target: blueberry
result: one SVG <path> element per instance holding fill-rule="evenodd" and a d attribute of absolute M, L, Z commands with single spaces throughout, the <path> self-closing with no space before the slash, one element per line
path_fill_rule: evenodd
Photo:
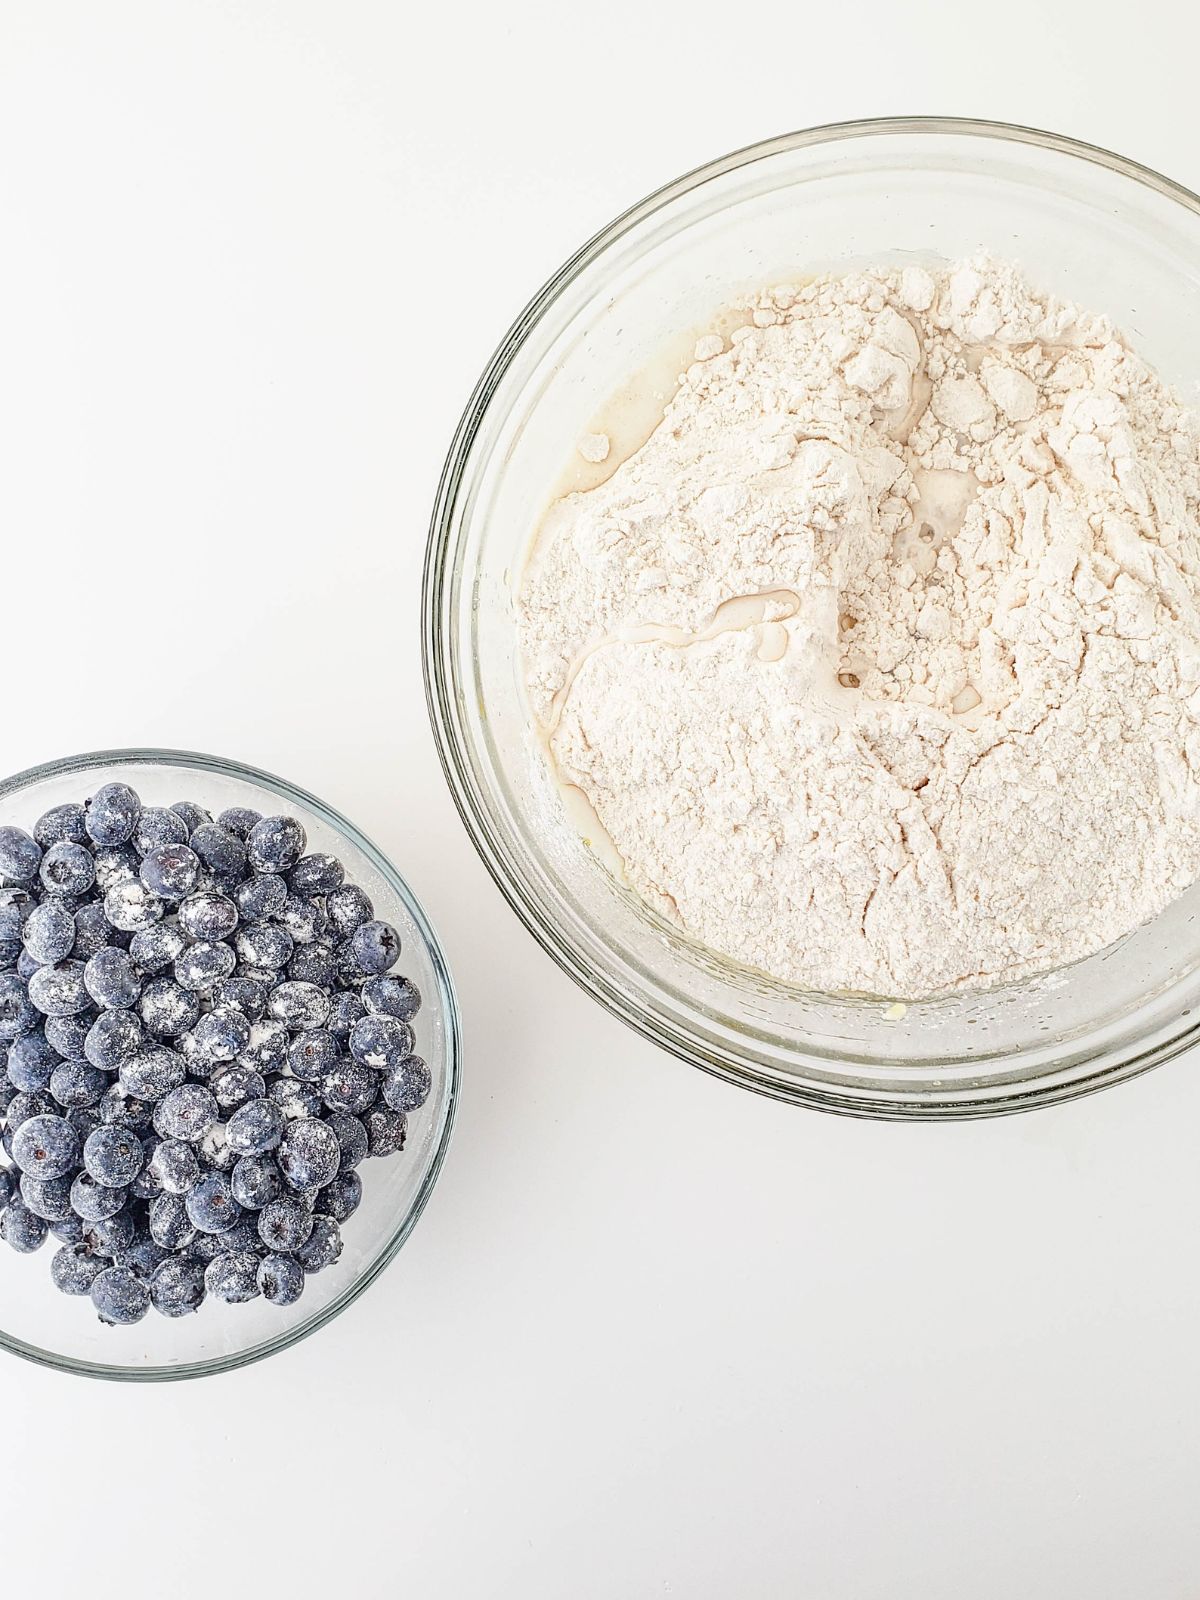
<path fill-rule="evenodd" d="M 67 1220 L 72 1214 L 72 1185 L 69 1177 L 42 1180 L 27 1173 L 22 1176 L 20 1187 L 21 1199 L 34 1215 L 49 1223 L 60 1223 Z"/>
<path fill-rule="evenodd" d="M 242 921 L 246 923 L 261 921 L 280 914 L 287 899 L 287 886 L 283 878 L 275 874 L 255 874 L 239 885 L 232 893 Z"/>
<path fill-rule="evenodd" d="M 189 1082 L 170 1090 L 155 1107 L 153 1122 L 156 1131 L 163 1139 L 199 1142 L 218 1120 L 219 1112 L 217 1102 L 209 1090 L 197 1083 Z"/>
<path fill-rule="evenodd" d="M 184 900 L 194 889 L 200 874 L 200 860 L 187 844 L 175 842 L 156 845 L 143 857 L 139 871 L 140 880 L 145 888 L 156 897 L 173 903 Z"/>
<path fill-rule="evenodd" d="M 84 1061 L 73 1060 L 63 1062 L 54 1068 L 49 1081 L 50 1093 L 60 1106 L 68 1110 L 98 1105 L 108 1086 L 108 1079 L 105 1073 Z"/>
<path fill-rule="evenodd" d="M 258 1221 L 259 1238 L 273 1251 L 288 1252 L 296 1250 L 308 1240 L 313 1228 L 313 1217 L 297 1198 L 285 1197 L 271 1202 L 261 1210 Z"/>
<path fill-rule="evenodd" d="M 51 1276 L 55 1287 L 63 1294 L 75 1296 L 89 1294 L 95 1279 L 106 1267 L 105 1260 L 92 1256 L 84 1244 L 65 1245 L 56 1252 L 51 1263 Z"/>
<path fill-rule="evenodd" d="M 139 1133 L 146 1131 L 151 1126 L 151 1107 L 145 1101 L 124 1091 L 118 1083 L 111 1086 L 102 1100 L 99 1108 L 102 1124 L 124 1127 Z"/>
<path fill-rule="evenodd" d="M 144 1102 L 156 1102 L 184 1082 L 187 1076 L 186 1066 L 179 1054 L 159 1044 L 147 1044 L 120 1064 L 119 1085 L 122 1092 Z"/>
<path fill-rule="evenodd" d="M 183 801 L 174 804 L 168 808 L 182 819 L 189 835 L 200 827 L 212 821 L 211 815 L 203 808 L 191 802 Z"/>
<path fill-rule="evenodd" d="M 106 946 L 90 958 L 84 967 L 83 982 L 93 1001 L 103 1009 L 127 1009 L 135 1004 L 142 992 L 142 981 L 132 960 L 126 952 L 113 946 Z"/>
<path fill-rule="evenodd" d="M 174 974 L 178 983 L 188 990 L 201 993 L 211 990 L 213 986 L 231 975 L 236 963 L 233 949 L 226 943 L 198 942 L 185 951 L 175 963 Z"/>
<path fill-rule="evenodd" d="M 125 1188 L 136 1178 L 144 1163 L 144 1151 L 140 1139 L 129 1130 L 110 1125 L 102 1127 L 90 1135 L 83 1147 L 83 1163 L 85 1171 L 99 1184 L 111 1188 Z"/>
<path fill-rule="evenodd" d="M 76 1245 L 83 1242 L 85 1227 L 84 1223 L 77 1217 L 72 1217 L 62 1222 L 49 1224 L 49 1232 L 60 1244 L 69 1245 Z"/>
<path fill-rule="evenodd" d="M 148 1283 L 157 1269 L 168 1257 L 170 1252 L 154 1240 L 147 1229 L 138 1225 L 129 1242 L 117 1249 L 113 1257 L 114 1264 L 128 1268 Z"/>
<path fill-rule="evenodd" d="M 77 960 L 66 960 L 51 966 L 40 967 L 29 981 L 29 1001 L 41 1012 L 48 1016 L 72 1016 L 89 1009 L 92 1003 L 83 979 L 84 965 Z"/>
<path fill-rule="evenodd" d="M 422 996 L 416 986 L 408 978 L 389 976 L 377 976 L 369 979 L 362 987 L 361 996 L 369 1012 L 388 1016 L 407 1022 L 419 1011 Z"/>
<path fill-rule="evenodd" d="M 257 1273 L 257 1284 L 264 1298 L 273 1305 L 284 1307 L 294 1304 L 300 1297 L 304 1289 L 305 1277 L 304 1270 L 292 1256 L 273 1253 L 259 1261 Z"/>
<path fill-rule="evenodd" d="M 135 1324 L 144 1317 L 150 1305 L 150 1292 L 145 1282 L 127 1267 L 112 1266 L 100 1273 L 91 1286 L 91 1300 L 102 1322 L 109 1325 L 122 1326 Z"/>
<path fill-rule="evenodd" d="M 96 879 L 96 863 L 90 851 L 80 844 L 64 840 L 50 846 L 43 856 L 40 867 L 41 882 L 49 893 L 62 895 L 83 895 L 91 889 Z"/>
<path fill-rule="evenodd" d="M 283 1138 L 278 1159 L 281 1172 L 291 1188 L 297 1190 L 323 1187 L 337 1174 L 341 1160 L 341 1148 L 333 1131 L 322 1121 L 312 1118 L 302 1118 L 290 1123 Z"/>
<path fill-rule="evenodd" d="M 46 1089 L 49 1085 L 52 1073 L 59 1062 L 59 1056 L 41 1030 L 33 1030 L 20 1036 L 11 1042 L 8 1051 L 6 1071 L 8 1080 L 19 1092 L 32 1093 Z"/>
<path fill-rule="evenodd" d="M 332 854 L 314 853 L 302 857 L 291 869 L 288 875 L 288 884 L 293 894 L 307 897 L 326 896 L 341 886 L 344 880 L 344 870 L 341 863 Z"/>
<path fill-rule="evenodd" d="M 253 1250 L 223 1251 L 210 1261 L 204 1273 L 207 1291 L 216 1298 L 231 1304 L 242 1303 L 256 1297 L 259 1292 L 257 1278 L 259 1259 Z"/>
<path fill-rule="evenodd" d="M 242 927 L 237 933 L 234 944 L 238 960 L 246 966 L 275 973 L 287 964 L 293 953 L 294 942 L 286 930 L 271 922 L 256 922 Z"/>
<path fill-rule="evenodd" d="M 319 1088 L 324 1104 L 331 1110 L 359 1114 L 375 1102 L 380 1092 L 379 1075 L 368 1068 L 350 1059 L 344 1057 L 321 1077 Z"/>
<path fill-rule="evenodd" d="M 226 1112 L 235 1111 L 249 1101 L 261 1098 L 267 1091 L 264 1077 L 257 1071 L 240 1063 L 235 1063 L 224 1067 L 213 1074 L 209 1082 L 210 1089 L 220 1109 Z"/>
<path fill-rule="evenodd" d="M 342 1050 L 328 1028 L 314 1028 L 302 1031 L 292 1040 L 288 1050 L 288 1065 L 294 1077 L 304 1082 L 316 1082 L 340 1060 Z"/>
<path fill-rule="evenodd" d="M 316 1214 L 329 1216 L 339 1223 L 345 1222 L 357 1209 L 362 1199 L 362 1183 L 357 1171 L 348 1170 L 341 1173 L 319 1192 L 315 1206 Z"/>
<path fill-rule="evenodd" d="M 72 952 L 76 937 L 75 917 L 59 900 L 50 899 L 34 909 L 26 920 L 21 935 L 26 949 L 40 965 L 53 965 L 67 958 Z"/>
<path fill-rule="evenodd" d="M 280 923 L 287 931 L 297 945 L 309 944 L 327 930 L 328 919 L 322 907 L 314 901 L 294 895 L 289 895 L 279 916 Z"/>
<path fill-rule="evenodd" d="M 186 1195 L 185 1202 L 189 1219 L 199 1231 L 207 1233 L 222 1233 L 241 1217 L 241 1208 L 232 1196 L 229 1180 L 223 1172 L 217 1171 L 204 1176 Z"/>
<path fill-rule="evenodd" d="M 275 1149 L 282 1139 L 285 1123 L 283 1112 L 275 1101 L 266 1098 L 247 1102 L 230 1117 L 227 1127 L 227 1140 L 230 1148 L 239 1156 L 258 1156 Z"/>
<path fill-rule="evenodd" d="M 32 971 L 36 964 L 31 959 L 19 940 L 0 940 L 0 972 L 5 973 L 14 972 L 26 982 Z"/>
<path fill-rule="evenodd" d="M 371 920 L 361 924 L 351 936 L 350 943 L 354 956 L 361 970 L 368 975 L 379 975 L 388 971 L 398 959 L 401 951 L 401 941 L 397 930 L 389 923 L 377 920 Z"/>
<path fill-rule="evenodd" d="M 174 1195 L 185 1194 L 198 1180 L 201 1174 L 200 1164 L 195 1150 L 190 1144 L 180 1139 L 167 1137 L 157 1144 L 150 1162 L 150 1169 L 156 1177 L 162 1192 Z"/>
<path fill-rule="evenodd" d="M 305 830 L 297 819 L 283 816 L 264 817 L 255 824 L 248 837 L 247 846 L 250 864 L 256 871 L 283 873 L 294 867 L 304 853 L 306 842 Z"/>
<path fill-rule="evenodd" d="M 170 977 L 161 976 L 146 983 L 137 1006 L 145 1031 L 157 1038 L 174 1038 L 194 1027 L 200 1018 L 200 1003 L 195 993 Z"/>
<path fill-rule="evenodd" d="M 0 1216 L 0 1238 L 16 1251 L 23 1254 L 32 1253 L 39 1249 L 44 1241 L 48 1230 L 46 1222 L 33 1214 L 21 1199 L 12 1199 Z"/>
<path fill-rule="evenodd" d="M 305 1030 L 322 1026 L 327 1020 L 330 1010 L 330 997 L 314 984 L 286 981 L 277 985 L 271 994 L 268 1003 L 269 1016 L 285 1023 L 289 1028 Z"/>
<path fill-rule="evenodd" d="M 287 978 L 292 981 L 312 983 L 326 990 L 332 989 L 337 981 L 338 970 L 333 951 L 323 941 L 298 945 L 286 968 Z"/>
<path fill-rule="evenodd" d="M 359 1118 L 347 1112 L 333 1111 L 325 1119 L 327 1125 L 335 1134 L 341 1151 L 340 1168 L 342 1173 L 357 1167 L 368 1155 L 368 1141 L 366 1129 Z"/>
<path fill-rule="evenodd" d="M 191 1243 L 197 1231 L 188 1214 L 185 1195 L 164 1192 L 150 1203 L 148 1224 L 151 1236 L 156 1243 L 167 1249 L 182 1249 Z"/>
<path fill-rule="evenodd" d="M 265 1014 L 269 990 L 264 984 L 252 979 L 234 976 L 223 980 L 214 986 L 212 993 L 213 1008 L 230 1007 L 239 1011 L 252 1023 L 257 1021 Z"/>
<path fill-rule="evenodd" d="M 345 1047 L 348 1043 L 353 1026 L 359 1020 L 366 1015 L 366 1008 L 357 994 L 347 992 L 339 994 L 334 998 L 328 1023 L 328 1028 L 340 1045 Z"/>
<path fill-rule="evenodd" d="M 21 1123 L 13 1138 L 13 1159 L 20 1169 L 44 1180 L 64 1176 L 74 1171 L 79 1164 L 80 1142 L 74 1127 L 59 1115 L 41 1114 Z"/>
<path fill-rule="evenodd" d="M 5 1167 L 0 1167 L 0 1212 L 2 1212 L 12 1199 L 17 1190 L 13 1169 Z"/>
<path fill-rule="evenodd" d="M 88 1062 L 94 1067 L 106 1072 L 118 1071 L 125 1061 L 135 1054 L 142 1045 L 144 1035 L 142 1025 L 138 1017 L 129 1011 L 112 1011 L 104 1013 L 95 1020 L 85 1038 L 84 1053 Z"/>
<path fill-rule="evenodd" d="M 0 876 L 19 883 L 30 882 L 37 877 L 42 857 L 42 850 L 34 838 L 24 830 L 14 825 L 1 825 L 0 830 Z"/>
<path fill-rule="evenodd" d="M 38 904 L 33 895 L 27 890 L 15 886 L 0 888 L 0 938 L 7 943 L 21 940 L 25 924 L 38 908 Z"/>
<path fill-rule="evenodd" d="M 189 896 L 179 905 L 178 918 L 180 927 L 192 940 L 213 942 L 227 939 L 238 925 L 239 916 L 235 902 L 223 894 L 213 891 L 200 891 Z"/>
<path fill-rule="evenodd" d="M 75 1129 L 80 1139 L 81 1145 L 96 1127 L 104 1125 L 100 1112 L 100 1104 L 93 1106 L 69 1108 L 66 1112 L 67 1119 Z"/>
<path fill-rule="evenodd" d="M 115 937 L 105 915 L 102 901 L 87 901 L 76 909 L 74 915 L 76 935 L 71 955 L 75 959 L 85 962 L 100 949 L 112 943 L 120 944 L 123 938 Z"/>
<path fill-rule="evenodd" d="M 206 1295 L 205 1268 L 198 1260 L 183 1255 L 163 1260 L 152 1272 L 149 1286 L 152 1305 L 157 1312 L 167 1317 L 176 1318 L 198 1311 Z"/>
<path fill-rule="evenodd" d="M 137 1200 L 150 1201 L 162 1193 L 162 1186 L 150 1163 L 159 1144 L 158 1136 L 154 1133 L 142 1135 L 144 1162 L 141 1170 L 129 1188 L 130 1195 Z"/>
<path fill-rule="evenodd" d="M 139 879 L 127 879 L 113 884 L 105 893 L 104 904 L 105 915 L 113 927 L 131 933 L 144 930 L 162 918 L 165 904 Z"/>
<path fill-rule="evenodd" d="M 102 896 L 119 883 L 139 882 L 140 859 L 132 845 L 127 844 L 96 850 L 93 857 L 96 885 Z"/>
<path fill-rule="evenodd" d="M 186 844 L 189 832 L 185 822 L 178 814 L 168 808 L 148 807 L 142 810 L 132 840 L 135 849 L 143 858 L 161 846 Z"/>
<path fill-rule="evenodd" d="M 37 820 L 34 827 L 34 838 L 43 849 L 63 841 L 85 844 L 88 838 L 85 825 L 85 808 L 78 803 L 65 803 L 50 809 Z"/>
<path fill-rule="evenodd" d="M 391 1070 L 412 1053 L 414 1041 L 413 1031 L 407 1023 L 386 1015 L 373 1014 L 363 1018 L 355 1024 L 350 1034 L 349 1049 L 353 1058 L 364 1066 L 380 1070 Z"/>
<path fill-rule="evenodd" d="M 265 1074 L 280 1069 L 286 1060 L 290 1036 L 287 1024 L 272 1018 L 266 1018 L 251 1025 L 249 1042 L 239 1058 L 240 1064 Z"/>
<path fill-rule="evenodd" d="M 269 1156 L 249 1155 L 239 1158 L 230 1175 L 231 1192 L 235 1200 L 247 1210 L 254 1211 L 260 1210 L 278 1198 L 282 1191 L 282 1180 L 276 1164 Z"/>
<path fill-rule="evenodd" d="M 134 934 L 130 943 L 129 954 L 138 967 L 148 976 L 157 976 L 172 968 L 175 962 L 187 947 L 187 937 L 175 923 L 162 921 Z"/>
<path fill-rule="evenodd" d="M 372 918 L 374 909 L 371 900 L 359 886 L 347 882 L 326 896 L 326 910 L 332 927 L 338 936 L 348 939 L 362 925 Z"/>
<path fill-rule="evenodd" d="M 342 1253 L 343 1243 L 338 1222 L 328 1215 L 317 1215 L 312 1218 L 313 1226 L 309 1238 L 297 1251 L 297 1258 L 306 1273 L 317 1273 L 335 1263 Z"/>
<path fill-rule="evenodd" d="M 387 1157 L 403 1149 L 406 1135 L 406 1115 L 377 1104 L 363 1114 L 362 1120 L 368 1136 L 368 1154 L 372 1157 Z"/>
<path fill-rule="evenodd" d="M 221 812 L 215 820 L 220 826 L 244 841 L 261 817 L 261 813 L 248 807 L 231 807 Z"/>
<path fill-rule="evenodd" d="M 70 1204 L 75 1214 L 83 1221 L 90 1224 L 106 1221 L 119 1213 L 126 1203 L 127 1190 L 102 1184 L 86 1171 L 77 1174 L 70 1187 Z"/>
<path fill-rule="evenodd" d="M 239 883 L 246 873 L 247 847 L 243 840 L 229 830 L 215 823 L 208 823 L 202 825 L 191 834 L 189 844 L 216 881 L 233 884 Z"/>
<path fill-rule="evenodd" d="M 37 1116 L 56 1114 L 54 1104 L 50 1096 L 43 1093 L 18 1092 L 11 1100 L 6 1112 L 7 1132 L 14 1136 L 19 1128 L 27 1121 Z"/>
<path fill-rule="evenodd" d="M 287 1077 L 278 1077 L 270 1086 L 270 1096 L 280 1108 L 286 1120 L 291 1121 L 320 1118 L 323 1114 L 323 1103 L 317 1086 Z"/>

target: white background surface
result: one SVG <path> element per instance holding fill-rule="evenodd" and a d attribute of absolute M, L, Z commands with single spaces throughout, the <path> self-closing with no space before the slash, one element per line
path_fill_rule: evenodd
<path fill-rule="evenodd" d="M 1183 5 L 798 3 L 388 4 L 17 4 L 0 2 L 0 606 L 5 668 L 0 763 L 6 771 L 84 748 L 156 742 L 222 752 L 285 773 L 355 817 L 408 874 L 446 942 L 464 1006 L 469 1051 L 458 1127 L 439 1189 L 396 1266 L 336 1324 L 291 1353 L 233 1376 L 170 1389 L 119 1389 L 0 1362 L 0 1587 L 12 1596 L 239 1596 L 799 1597 L 803 1600 L 1193 1600 L 1200 1591 L 1200 1061 L 1180 1062 L 1090 1101 L 1005 1121 L 948 1127 L 867 1125 L 785 1109 L 713 1082 L 640 1041 L 578 993 L 515 922 L 474 856 L 445 792 L 426 721 L 419 671 L 418 589 L 428 511 L 449 434 L 484 359 L 526 297 L 581 240 L 637 196 L 703 159 L 785 128 L 856 116 L 928 110 L 1022 120 L 1104 143 L 1200 188 L 1194 64 L 1200 32 Z M 79 1590 L 47 1563 L 72 1546 Z"/>

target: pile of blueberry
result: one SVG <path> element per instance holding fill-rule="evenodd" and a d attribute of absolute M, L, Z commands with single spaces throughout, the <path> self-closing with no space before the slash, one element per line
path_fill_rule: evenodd
<path fill-rule="evenodd" d="M 50 1271 L 61 1292 L 89 1296 L 104 1323 L 135 1324 L 152 1307 L 169 1318 L 195 1312 L 208 1295 L 236 1303 L 259 1296 L 284 1307 L 300 1297 L 307 1275 L 331 1265 L 342 1251 L 340 1228 L 361 1201 L 360 1162 L 403 1149 L 407 1113 L 423 1105 L 430 1089 L 430 1070 L 415 1052 L 412 1025 L 421 997 L 411 981 L 392 974 L 401 941 L 331 854 L 306 854 L 306 833 L 298 820 L 235 807 L 214 818 L 194 803 L 144 808 L 132 788 L 108 783 L 84 804 L 57 805 L 32 830 L 0 826 L 0 1136 L 10 1166 L 0 1161 L 0 1237 L 19 1252 L 35 1252 L 51 1233 L 60 1244 Z"/>

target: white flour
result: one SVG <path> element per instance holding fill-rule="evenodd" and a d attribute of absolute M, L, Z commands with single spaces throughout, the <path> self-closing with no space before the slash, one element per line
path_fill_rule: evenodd
<path fill-rule="evenodd" d="M 936 275 L 918 268 L 873 271 L 765 294 L 732 342 L 705 338 L 658 430 L 600 488 L 562 500 L 550 511 L 523 583 L 521 625 L 529 691 L 562 778 L 583 790 L 620 854 L 631 886 L 698 939 L 739 961 L 811 988 L 914 996 L 1047 970 L 1098 950 L 1156 913 L 1200 875 L 1200 425 L 1102 318 L 1033 292 L 1010 265 L 980 259 Z"/>

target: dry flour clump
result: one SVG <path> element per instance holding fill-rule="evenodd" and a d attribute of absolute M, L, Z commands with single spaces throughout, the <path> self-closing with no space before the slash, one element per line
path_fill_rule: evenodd
<path fill-rule="evenodd" d="M 659 428 L 601 487 L 557 502 L 545 521 L 523 584 L 520 625 L 529 692 L 562 778 L 585 792 L 622 858 L 631 885 L 694 936 L 730 957 L 806 987 L 913 996 L 1038 973 L 1092 953 L 1146 920 L 1200 876 L 1200 425 L 1103 318 L 1032 290 L 1010 264 L 980 259 L 940 272 L 878 269 L 764 294 L 732 341 L 703 340 Z"/>

